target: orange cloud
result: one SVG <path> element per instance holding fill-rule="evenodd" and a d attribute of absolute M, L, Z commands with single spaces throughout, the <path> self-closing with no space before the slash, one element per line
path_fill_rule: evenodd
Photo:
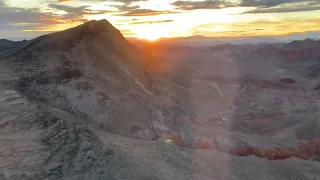
<path fill-rule="evenodd" d="M 317 31 L 320 23 L 320 18 L 309 18 L 301 20 L 297 19 L 275 20 L 258 20 L 246 22 L 235 22 L 231 24 L 225 23 L 217 24 L 219 23 L 214 23 L 202 24 L 194 28 L 196 29 L 200 29 L 202 35 L 207 36 L 225 37 L 244 36 L 257 36 L 280 35 L 284 35 L 292 33 L 296 33 L 310 31 Z"/>

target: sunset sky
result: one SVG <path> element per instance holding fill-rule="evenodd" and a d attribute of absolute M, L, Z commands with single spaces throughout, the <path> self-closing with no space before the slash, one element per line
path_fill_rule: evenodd
<path fill-rule="evenodd" d="M 99 20 L 106 19 L 122 32 L 127 37 L 136 37 L 144 39 L 155 39 L 163 37 L 174 37 L 199 35 L 213 37 L 242 36 L 271 35 L 281 35 L 291 33 L 320 30 L 320 0 L 190 0 L 186 1 L 182 0 L 111 0 L 107 1 L 103 0 L 0 0 L 0 38 L 29 38 L 56 31 L 65 29 L 93 19 Z"/>

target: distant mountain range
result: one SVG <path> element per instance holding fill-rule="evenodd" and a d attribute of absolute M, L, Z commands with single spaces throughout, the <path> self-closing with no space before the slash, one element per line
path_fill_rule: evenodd
<path fill-rule="evenodd" d="M 272 43 L 287 43 L 296 40 L 313 39 L 317 40 L 320 39 L 320 31 L 311 31 L 309 32 L 300 33 L 296 33 L 280 36 L 255 36 L 233 37 L 216 37 L 194 36 L 187 37 L 169 38 L 165 38 L 161 39 L 157 42 L 159 42 L 162 44 L 177 45 L 189 45 L 200 46 L 207 45 L 228 44 L 245 44 Z M 132 41 L 138 43 L 136 42 L 141 42 L 141 40 L 137 39 L 129 39 Z"/>
<path fill-rule="evenodd" d="M 317 40 L 320 39 L 320 30 L 316 31 L 312 31 L 299 33 L 295 33 L 279 36 L 254 36 L 232 37 L 217 37 L 195 36 L 184 37 L 170 38 L 164 38 L 160 39 L 160 42 L 165 44 L 194 45 L 205 45 L 228 44 L 246 44 L 250 43 L 254 44 L 261 43 L 278 43 L 282 42 L 287 43 L 296 40 L 313 39 Z M 6 39 L 14 41 L 19 41 L 33 39 L 30 37 L 11 37 Z M 136 43 L 142 42 L 145 41 L 137 38 L 136 38 L 126 38 L 130 41 Z"/>

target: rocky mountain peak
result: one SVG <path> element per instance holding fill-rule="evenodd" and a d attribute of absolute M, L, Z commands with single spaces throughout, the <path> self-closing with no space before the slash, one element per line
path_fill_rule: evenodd
<path fill-rule="evenodd" d="M 128 43 L 119 30 L 117 29 L 110 23 L 104 19 L 102 20 L 92 20 L 85 23 L 72 28 L 46 35 L 36 38 L 30 41 L 28 47 L 32 46 L 34 48 L 41 46 L 44 47 L 48 47 L 52 45 L 58 46 L 63 49 L 66 50 L 77 45 L 81 42 L 89 43 L 93 41 L 98 41 L 100 45 L 104 46 L 106 45 L 110 47 L 121 46 L 128 46 Z M 37 44 L 37 46 L 33 45 Z M 67 49 L 64 48 L 67 47 Z"/>
<path fill-rule="evenodd" d="M 105 19 L 101 20 L 92 20 L 85 23 L 75 28 L 77 29 L 84 32 L 96 35 L 103 35 L 107 34 L 118 35 L 118 36 L 120 35 L 122 36 L 119 30 L 118 30 L 110 23 Z"/>

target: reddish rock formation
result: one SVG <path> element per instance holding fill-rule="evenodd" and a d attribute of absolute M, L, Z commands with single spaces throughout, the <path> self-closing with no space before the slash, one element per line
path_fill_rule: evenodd
<path fill-rule="evenodd" d="M 285 84 L 296 84 L 296 80 L 295 80 L 291 78 L 281 78 L 279 81 Z"/>
<path fill-rule="evenodd" d="M 194 148 L 199 149 L 211 149 L 215 150 L 216 149 L 216 145 L 214 141 L 213 143 L 213 140 L 203 137 L 202 137 L 198 139 L 197 139 L 194 144 Z"/>
<path fill-rule="evenodd" d="M 289 60 L 299 60 L 299 59 L 310 55 L 314 53 L 315 51 L 315 49 L 311 48 L 303 48 L 305 49 L 301 49 L 287 50 L 280 50 L 279 53 L 286 56 L 288 59 Z"/>
<path fill-rule="evenodd" d="M 262 113 L 258 114 L 248 113 L 246 116 L 247 118 L 252 119 L 270 119 L 275 118 L 281 116 L 282 116 L 285 114 L 280 112 L 278 113 Z"/>
<path fill-rule="evenodd" d="M 320 156 L 320 140 L 316 138 L 316 140 L 309 141 L 301 140 L 297 146 L 297 148 L 295 149 L 278 148 L 272 149 L 262 149 L 249 146 L 242 147 L 234 151 L 233 155 L 244 156 L 248 156 L 253 155 L 260 158 L 266 158 L 269 160 L 282 160 L 294 157 L 307 160 L 311 160 L 313 156 Z"/>

